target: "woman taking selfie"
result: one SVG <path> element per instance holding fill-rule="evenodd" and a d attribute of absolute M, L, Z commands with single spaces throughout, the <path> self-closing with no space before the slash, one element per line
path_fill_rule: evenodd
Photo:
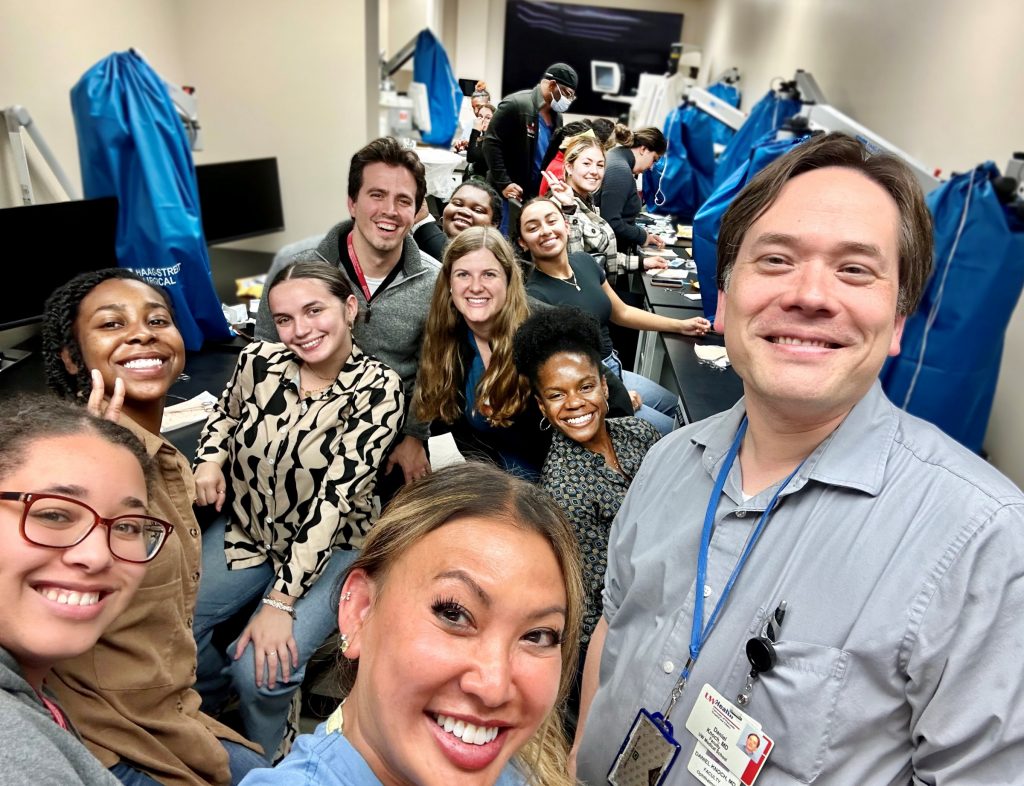
<path fill-rule="evenodd" d="M 342 705 L 314 734 L 300 737 L 290 755 L 274 770 L 256 770 L 248 776 L 244 786 L 352 786 L 356 784 L 413 785 L 444 784 L 570 786 L 559 708 L 575 668 L 581 598 L 579 559 L 573 534 L 551 499 L 540 489 L 490 466 L 471 462 L 438 471 L 402 490 L 369 535 L 360 556 L 349 569 L 341 587 L 339 609 Z"/>
<path fill-rule="evenodd" d="M 335 266 L 320 262 L 297 262 L 281 270 L 268 285 L 270 309 L 282 343 L 254 342 L 242 351 L 234 374 L 204 428 L 198 448 L 195 477 L 198 505 L 212 505 L 222 514 L 204 533 L 203 572 L 194 624 L 199 663 L 196 684 L 206 707 L 219 709 L 233 689 L 240 697 L 240 712 L 247 734 L 272 757 L 282 740 L 293 695 L 301 684 L 307 660 L 332 632 L 334 620 L 330 597 L 331 584 L 354 558 L 374 520 L 378 505 L 374 492 L 377 472 L 400 427 L 405 402 L 399 376 L 353 344 L 352 327 L 359 307 L 347 281 Z M 214 643 L 214 630 L 241 610 L 258 601 L 256 612 L 225 654 Z M 231 503 L 224 505 L 230 481 Z"/>
<path fill-rule="evenodd" d="M 167 393 L 185 367 L 185 349 L 166 293 L 127 269 L 113 268 L 81 274 L 57 289 L 47 301 L 43 326 L 43 350 L 48 385 L 61 396 L 104 413 L 135 434 L 158 467 L 149 502 L 149 512 L 174 524 L 174 532 L 149 568 L 133 603 L 104 633 L 94 651 L 57 665 L 52 686 L 94 755 L 124 783 L 190 786 L 203 783 L 230 784 L 264 761 L 243 737 L 200 712 L 200 697 L 193 688 L 196 664 L 191 625 L 199 582 L 201 535 L 192 506 L 196 493 L 187 459 L 159 433 Z"/>
<path fill-rule="evenodd" d="M 657 315 L 625 304 L 608 283 L 604 272 L 589 255 L 581 252 L 569 253 L 567 244 L 568 227 L 558 205 L 548 199 L 536 198 L 525 205 L 519 217 L 519 245 L 529 253 L 534 266 L 527 280 L 527 292 L 533 297 L 549 304 L 574 306 L 596 318 L 600 326 L 602 363 L 621 378 L 627 389 L 637 392 L 643 401 L 636 415 L 652 423 L 663 435 L 674 429 L 674 412 L 677 400 L 674 394 L 651 380 L 629 371 L 623 370 L 608 330 L 609 322 L 632 329 L 668 332 L 697 336 L 705 335 L 711 328 L 710 322 L 703 317 L 679 320 Z"/>
<path fill-rule="evenodd" d="M 132 597 L 173 527 L 146 514 L 154 468 L 141 443 L 122 427 L 90 416 L 83 408 L 35 396 L 7 399 L 0 407 L 0 579 L 5 599 L 0 615 L 0 737 L 3 741 L 1 780 L 5 783 L 104 786 L 119 782 L 82 744 L 69 717 L 48 692 L 50 669 L 58 662 L 90 652 L 106 628 L 129 608 Z M 101 669 L 117 669 L 117 661 L 102 662 L 103 650 L 96 653 Z"/>

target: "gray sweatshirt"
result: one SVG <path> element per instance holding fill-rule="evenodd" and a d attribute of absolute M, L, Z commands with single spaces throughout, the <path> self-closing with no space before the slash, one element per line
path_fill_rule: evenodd
<path fill-rule="evenodd" d="M 73 732 L 61 728 L 54 720 L 36 693 L 23 677 L 17 663 L 7 651 L 0 647 L 0 786 L 120 786 L 119 781 L 90 753 Z"/>

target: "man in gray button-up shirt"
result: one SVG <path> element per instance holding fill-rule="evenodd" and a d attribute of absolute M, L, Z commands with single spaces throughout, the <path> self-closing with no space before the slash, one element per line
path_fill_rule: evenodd
<path fill-rule="evenodd" d="M 782 600 L 788 601 L 774 668 L 755 681 L 746 711 L 775 742 L 757 786 L 804 783 L 853 784 L 1020 784 L 1024 762 L 1024 495 L 994 469 L 929 425 L 893 407 L 875 380 L 885 358 L 898 352 L 904 320 L 919 301 L 931 260 L 931 223 L 919 189 L 902 162 L 868 153 L 849 137 L 831 135 L 810 140 L 765 169 L 734 202 L 724 218 L 719 241 L 719 323 L 746 395 L 733 409 L 664 438 L 647 456 L 611 532 L 603 618 L 593 635 L 584 677 L 576 772 L 588 784 L 602 783 L 639 708 L 662 711 L 690 648 L 697 554 L 708 501 L 715 514 L 703 594 L 706 623 L 762 513 L 783 480 L 796 469 L 721 612 L 672 716 L 682 751 L 665 783 L 699 783 L 686 769 L 696 741 L 684 725 L 704 682 L 734 701 L 750 668 L 743 649 Z M 745 416 L 748 426 L 719 498 L 711 490 Z"/>

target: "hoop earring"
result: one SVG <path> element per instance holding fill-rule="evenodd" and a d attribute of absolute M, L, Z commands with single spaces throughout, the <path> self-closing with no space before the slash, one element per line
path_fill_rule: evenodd
<path fill-rule="evenodd" d="M 550 431 L 552 427 L 551 422 L 547 419 L 545 415 L 542 415 L 540 421 L 540 425 L 539 427 L 541 431 Z"/>

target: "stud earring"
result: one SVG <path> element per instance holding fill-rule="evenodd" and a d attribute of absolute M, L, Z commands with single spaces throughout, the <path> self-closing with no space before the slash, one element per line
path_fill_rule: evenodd
<path fill-rule="evenodd" d="M 349 643 L 348 636 L 344 633 L 339 633 L 340 645 L 340 652 L 343 656 L 346 653 L 349 647 Z"/>
<path fill-rule="evenodd" d="M 342 601 L 345 602 L 351 600 L 352 595 L 351 591 L 347 591 L 342 594 Z"/>

